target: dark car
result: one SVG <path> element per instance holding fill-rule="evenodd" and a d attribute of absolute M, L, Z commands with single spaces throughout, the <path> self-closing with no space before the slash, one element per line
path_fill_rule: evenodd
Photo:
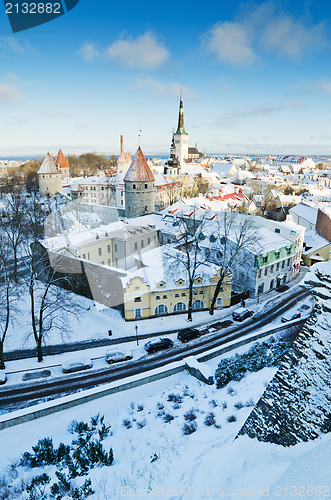
<path fill-rule="evenodd" d="M 180 340 L 184 343 L 190 340 L 200 337 L 200 335 L 201 335 L 199 330 L 192 328 L 188 328 L 180 331 L 179 332 L 177 336 L 179 340 Z"/>
<path fill-rule="evenodd" d="M 232 313 L 233 319 L 237 321 L 242 321 L 246 319 L 247 318 L 251 317 L 254 313 L 248 309 L 244 308 L 240 308 L 238 309 Z"/>
<path fill-rule="evenodd" d="M 160 350 L 167 349 L 173 346 L 173 343 L 171 339 L 167 338 L 159 338 L 161 339 L 152 340 L 148 342 L 144 345 L 145 350 L 150 354 L 156 352 Z"/>
<path fill-rule="evenodd" d="M 281 321 L 284 322 L 292 321 L 293 320 L 301 317 L 301 313 L 299 312 L 294 312 L 296 313 L 291 312 L 287 312 L 289 313 L 286 313 L 282 316 Z"/>

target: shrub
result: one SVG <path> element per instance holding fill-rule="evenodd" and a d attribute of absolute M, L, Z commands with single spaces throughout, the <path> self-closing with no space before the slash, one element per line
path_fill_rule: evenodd
<path fill-rule="evenodd" d="M 35 467 L 43 467 L 43 466 L 55 464 L 57 460 L 57 454 L 54 448 L 52 438 L 47 437 L 38 441 L 37 445 L 32 447 L 34 454 L 28 453 L 30 452 L 25 452 L 21 458 L 20 465 L 34 468 Z"/>
<path fill-rule="evenodd" d="M 255 406 L 254 402 L 252 398 L 250 398 L 245 404 L 246 407 L 251 407 Z"/>
<path fill-rule="evenodd" d="M 229 395 L 233 396 L 237 395 L 237 393 L 232 387 L 228 387 L 227 392 Z"/>
<path fill-rule="evenodd" d="M 157 409 L 159 410 L 163 410 L 164 409 L 164 405 L 161 403 L 157 403 Z"/>
<path fill-rule="evenodd" d="M 239 381 L 244 377 L 247 372 L 251 372 L 258 371 L 267 366 L 278 366 L 291 345 L 291 341 L 283 339 L 276 341 L 273 337 L 264 342 L 256 343 L 245 353 L 221 360 L 215 373 L 215 376 L 217 388 L 225 387 L 230 381 Z"/>
<path fill-rule="evenodd" d="M 190 410 L 184 414 L 184 419 L 191 422 L 197 418 L 196 414 L 196 410 L 192 409 Z"/>
<path fill-rule="evenodd" d="M 230 424 L 230 422 L 235 422 L 237 420 L 236 416 L 232 415 L 228 417 L 227 420 Z"/>
<path fill-rule="evenodd" d="M 194 421 L 190 423 L 184 423 L 184 425 L 182 429 L 184 435 L 189 435 L 193 433 L 197 430 L 197 425 L 195 421 Z"/>
<path fill-rule="evenodd" d="M 123 426 L 124 426 L 128 429 L 132 428 L 132 425 L 130 420 L 128 419 L 124 419 L 123 422 Z"/>
<path fill-rule="evenodd" d="M 169 414 L 165 414 L 163 417 L 164 422 L 167 423 L 172 422 L 170 421 L 174 420 L 174 416 L 168 413 Z"/>
<path fill-rule="evenodd" d="M 146 427 L 146 421 L 144 420 L 142 421 L 139 422 L 139 421 L 136 422 L 138 430 L 139 429 L 140 429 L 144 427 L 145 425 Z"/>
<path fill-rule="evenodd" d="M 227 405 L 228 406 L 226 401 L 225 400 L 222 404 L 222 406 L 223 410 L 227 409 Z"/>
<path fill-rule="evenodd" d="M 49 476 L 45 473 L 42 474 L 34 477 L 26 488 L 26 490 L 29 494 L 29 500 L 46 500 L 47 498 L 45 491 L 47 485 L 51 480 Z"/>
<path fill-rule="evenodd" d="M 204 424 L 207 426 L 211 426 L 216 424 L 215 414 L 212 412 L 211 412 L 207 414 L 204 420 Z"/>
<path fill-rule="evenodd" d="M 183 398 L 180 395 L 171 393 L 170 395 L 169 393 L 167 400 L 171 402 L 178 403 L 182 404 L 181 403 L 183 402 Z"/>
<path fill-rule="evenodd" d="M 217 401 L 215 401 L 214 399 L 210 401 L 209 404 L 214 408 L 216 408 L 218 405 Z"/>
<path fill-rule="evenodd" d="M 138 406 L 137 404 L 137 411 L 139 412 L 143 410 L 144 408 L 144 406 L 139 404 Z"/>
<path fill-rule="evenodd" d="M 238 410 L 242 408 L 243 408 L 244 405 L 243 404 L 241 401 L 237 401 L 239 402 L 235 403 L 234 407 Z"/>

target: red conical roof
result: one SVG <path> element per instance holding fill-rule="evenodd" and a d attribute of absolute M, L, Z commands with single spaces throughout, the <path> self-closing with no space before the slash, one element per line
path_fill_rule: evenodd
<path fill-rule="evenodd" d="M 57 167 L 62 168 L 69 168 L 69 165 L 61 149 L 60 148 L 55 162 Z"/>
<path fill-rule="evenodd" d="M 154 175 L 148 165 L 144 155 L 142 151 L 139 147 L 135 155 L 130 167 L 127 172 L 124 178 L 124 181 L 137 182 L 150 182 L 155 181 Z"/>

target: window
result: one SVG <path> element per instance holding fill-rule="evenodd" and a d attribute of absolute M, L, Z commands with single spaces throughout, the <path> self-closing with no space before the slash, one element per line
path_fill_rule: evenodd
<path fill-rule="evenodd" d="M 279 268 L 279 263 L 277 263 L 276 269 L 278 272 Z"/>
<path fill-rule="evenodd" d="M 163 299 L 167 299 L 167 295 L 163 295 Z"/>
<path fill-rule="evenodd" d="M 156 296 L 156 300 L 162 299 L 161 298 L 161 296 Z"/>
<path fill-rule="evenodd" d="M 258 289 L 258 293 L 259 295 L 263 293 L 264 289 L 264 283 L 260 284 L 262 285 L 259 285 Z"/>
<path fill-rule="evenodd" d="M 179 297 L 181 295 L 177 293 L 176 292 L 175 297 Z"/>
<path fill-rule="evenodd" d="M 134 302 L 141 302 L 141 297 L 135 297 L 134 300 Z"/>
<path fill-rule="evenodd" d="M 98 255 L 101 256 L 102 254 L 102 248 L 98 248 Z"/>
<path fill-rule="evenodd" d="M 107 248 L 107 253 L 110 253 L 111 249 L 110 250 L 110 246 L 108 243 Z"/>
<path fill-rule="evenodd" d="M 114 246 L 114 251 L 117 252 L 118 251 L 118 247 L 116 243 Z"/>
<path fill-rule="evenodd" d="M 111 259 L 108 259 L 108 266 L 111 266 Z"/>
<path fill-rule="evenodd" d="M 136 185 L 134 183 L 133 185 L 133 189 L 136 189 Z"/>
<path fill-rule="evenodd" d="M 146 185 L 145 183 L 145 189 L 149 188 L 148 187 L 147 183 Z"/>
<path fill-rule="evenodd" d="M 275 252 L 275 256 L 278 260 L 280 256 L 280 254 L 279 250 L 278 252 Z"/>
<path fill-rule="evenodd" d="M 104 265 L 105 263 L 105 261 L 102 261 L 101 264 Z"/>
<path fill-rule="evenodd" d="M 135 319 L 139 319 L 142 318 L 141 309 L 142 308 L 138 308 L 136 309 L 135 310 Z"/>
<path fill-rule="evenodd" d="M 285 265 L 285 261 L 282 261 L 282 269 L 284 269 Z"/>
<path fill-rule="evenodd" d="M 202 295 L 204 294 L 204 291 L 201 291 L 199 292 L 201 296 Z"/>
<path fill-rule="evenodd" d="M 193 302 L 192 307 L 192 308 L 196 310 L 200 309 L 204 309 L 204 302 L 201 300 L 197 300 Z"/>
<path fill-rule="evenodd" d="M 186 310 L 186 304 L 183 302 L 179 302 L 175 304 L 174 309 L 173 311 L 176 312 L 181 312 Z"/>
<path fill-rule="evenodd" d="M 148 245 L 150 245 L 151 240 L 152 239 L 148 238 Z"/>
<path fill-rule="evenodd" d="M 163 304 L 159 304 L 155 309 L 155 315 L 159 315 L 166 314 L 168 313 L 168 309 L 167 305 Z"/>
<path fill-rule="evenodd" d="M 274 268 L 274 265 L 271 265 L 270 269 L 270 273 L 272 273 Z"/>
<path fill-rule="evenodd" d="M 87 259 L 88 258 L 89 261 L 90 259 L 90 253 L 88 251 L 87 257 L 88 255 Z"/>
<path fill-rule="evenodd" d="M 274 287 L 274 279 L 272 279 L 270 283 L 270 289 L 273 289 Z"/>
<path fill-rule="evenodd" d="M 264 256 L 263 259 L 263 263 L 267 263 L 268 261 L 268 256 Z"/>
<path fill-rule="evenodd" d="M 216 305 L 216 307 L 221 307 L 223 304 L 222 300 L 224 299 L 220 298 L 217 298 Z"/>
<path fill-rule="evenodd" d="M 115 266 L 118 266 L 118 260 L 119 259 L 115 258 Z"/>
<path fill-rule="evenodd" d="M 291 261 L 290 257 L 287 261 L 287 266 L 290 266 L 290 261 Z"/>
<path fill-rule="evenodd" d="M 258 273 L 258 278 L 261 278 L 261 270 L 259 270 Z"/>
<path fill-rule="evenodd" d="M 217 251 L 216 253 L 216 257 L 220 259 L 221 258 L 223 257 L 223 253 L 221 251 Z"/>
<path fill-rule="evenodd" d="M 186 295 L 186 293 L 182 293 L 182 297 L 185 297 Z"/>
<path fill-rule="evenodd" d="M 267 276 L 268 268 L 265 268 L 264 273 L 265 276 Z"/>
<path fill-rule="evenodd" d="M 135 242 L 134 247 L 135 250 L 139 249 L 138 248 L 138 244 L 139 243 Z"/>
<path fill-rule="evenodd" d="M 141 287 L 137 286 L 135 287 L 135 291 L 140 290 L 140 288 Z"/>
<path fill-rule="evenodd" d="M 86 259 L 86 254 L 83 254 L 82 258 L 83 256 L 83 259 Z"/>
<path fill-rule="evenodd" d="M 144 240 L 141 240 L 141 248 L 144 248 Z"/>

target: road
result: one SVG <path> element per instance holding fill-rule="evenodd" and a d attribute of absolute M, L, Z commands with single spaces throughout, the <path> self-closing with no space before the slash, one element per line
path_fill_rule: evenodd
<path fill-rule="evenodd" d="M 17 409 L 21 403 L 28 402 L 32 403 L 44 398 L 59 397 L 84 389 L 119 380 L 155 369 L 180 360 L 187 356 L 196 356 L 209 350 L 245 336 L 265 326 L 309 295 L 306 291 L 302 290 L 291 297 L 287 297 L 276 306 L 265 313 L 261 313 L 243 323 L 220 330 L 220 322 L 207 326 L 217 328 L 215 332 L 203 335 L 198 339 L 182 345 L 177 345 L 171 349 L 157 354 L 151 355 L 123 364 L 107 366 L 99 370 L 87 371 L 42 381 L 38 381 L 0 388 L 0 409 L 9 409 L 10 405 L 14 405 Z"/>

